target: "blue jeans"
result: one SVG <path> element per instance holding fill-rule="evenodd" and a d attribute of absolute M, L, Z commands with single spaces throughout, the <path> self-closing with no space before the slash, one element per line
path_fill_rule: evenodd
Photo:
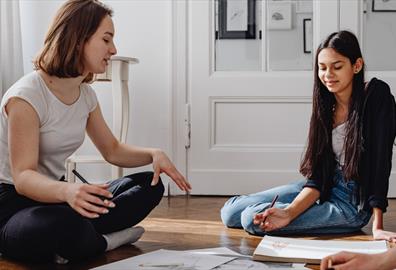
<path fill-rule="evenodd" d="M 275 196 L 280 195 L 274 207 L 283 209 L 287 207 L 295 198 L 303 188 L 306 181 L 300 181 L 268 190 L 253 194 L 231 197 L 225 204 L 221 210 L 221 217 L 224 224 L 229 227 L 236 228 L 242 228 L 251 234 L 260 235 L 270 234 L 273 235 L 296 234 L 315 234 L 348 233 L 360 230 L 364 226 L 368 223 L 371 217 L 371 212 L 357 210 L 358 204 L 353 192 L 357 185 L 355 181 L 345 181 L 340 171 L 336 171 L 334 179 L 334 183 L 329 200 L 321 204 L 316 202 L 309 208 L 292 221 L 290 224 L 283 228 L 266 233 L 257 225 L 253 224 L 253 219 L 256 213 L 260 213 L 269 208 L 272 201 Z"/>

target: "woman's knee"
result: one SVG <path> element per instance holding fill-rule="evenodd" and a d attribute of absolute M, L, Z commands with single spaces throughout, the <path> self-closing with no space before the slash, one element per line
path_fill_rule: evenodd
<path fill-rule="evenodd" d="M 161 200 L 163 196 L 165 190 L 164 185 L 162 181 L 161 177 L 159 177 L 158 181 L 155 185 L 151 185 L 154 174 L 153 172 L 144 172 L 144 173 L 147 178 L 147 182 L 149 183 L 148 188 L 148 195 L 154 202 L 156 206 Z"/>
<path fill-rule="evenodd" d="M 240 196 L 237 196 L 230 198 L 224 205 L 220 211 L 221 218 L 224 225 L 231 228 L 240 227 L 241 227 L 240 222 L 241 224 L 240 217 L 240 213 L 241 211 L 236 207 L 234 203 L 237 199 Z"/>
<path fill-rule="evenodd" d="M 254 219 L 255 215 L 259 213 L 263 210 L 261 205 L 253 205 L 245 208 L 245 209 L 241 214 L 241 222 L 242 228 L 246 231 L 251 234 L 258 235 L 264 235 L 263 231 L 259 228 L 259 225 L 254 224 Z"/>
<path fill-rule="evenodd" d="M 156 185 L 152 186 L 151 187 L 152 192 L 156 195 L 157 198 L 162 198 L 165 190 L 164 185 L 161 178 L 160 177 Z"/>

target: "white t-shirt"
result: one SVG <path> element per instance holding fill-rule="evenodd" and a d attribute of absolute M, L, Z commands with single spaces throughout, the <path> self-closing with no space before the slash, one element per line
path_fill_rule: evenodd
<path fill-rule="evenodd" d="M 33 107 L 37 114 L 40 122 L 39 133 L 39 148 L 38 171 L 39 172 L 53 179 L 58 179 L 65 174 L 65 160 L 83 143 L 85 135 L 87 121 L 89 114 L 97 107 L 97 98 L 95 93 L 89 85 L 84 83 L 80 87 L 80 95 L 77 101 L 71 105 L 67 105 L 61 102 L 48 88 L 38 72 L 35 71 L 24 76 L 8 89 L 3 98 L 0 107 L 1 111 L 0 120 L 0 183 L 6 183 L 13 184 L 10 168 L 8 141 L 8 118 L 5 110 L 5 106 L 11 97 L 17 97 L 26 101 Z"/>
<path fill-rule="evenodd" d="M 345 122 L 332 129 L 332 144 L 334 155 L 335 153 L 336 160 L 339 166 L 340 167 L 344 166 L 345 160 L 345 149 L 344 144 L 345 146 L 346 128 L 346 122 Z"/>

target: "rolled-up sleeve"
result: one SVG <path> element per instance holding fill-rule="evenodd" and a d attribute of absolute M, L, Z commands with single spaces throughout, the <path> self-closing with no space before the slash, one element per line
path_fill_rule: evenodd
<path fill-rule="evenodd" d="M 308 179 L 304 186 L 304 188 L 306 187 L 313 188 L 319 191 L 319 192 L 321 191 L 321 187 L 319 183 L 317 183 L 317 181 L 309 179 Z"/>

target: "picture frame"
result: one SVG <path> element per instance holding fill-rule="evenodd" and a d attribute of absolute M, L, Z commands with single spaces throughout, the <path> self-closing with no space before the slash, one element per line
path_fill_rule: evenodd
<path fill-rule="evenodd" d="M 303 52 L 306 54 L 308 54 L 312 53 L 313 39 L 312 18 L 304 18 L 303 21 Z"/>
<path fill-rule="evenodd" d="M 372 0 L 372 12 L 396 12 L 396 0 Z"/>
<path fill-rule="evenodd" d="M 269 4 L 268 2 L 267 24 L 267 29 L 270 30 L 288 30 L 292 29 L 292 7 L 291 3 L 274 2 L 270 2 Z"/>
<path fill-rule="evenodd" d="M 296 3 L 296 13 L 312 13 L 313 11 L 313 4 L 312 0 L 311 1 L 305 0 L 297 0 Z"/>
<path fill-rule="evenodd" d="M 218 0 L 218 30 L 217 39 L 256 39 L 256 6 L 256 0 Z"/>

